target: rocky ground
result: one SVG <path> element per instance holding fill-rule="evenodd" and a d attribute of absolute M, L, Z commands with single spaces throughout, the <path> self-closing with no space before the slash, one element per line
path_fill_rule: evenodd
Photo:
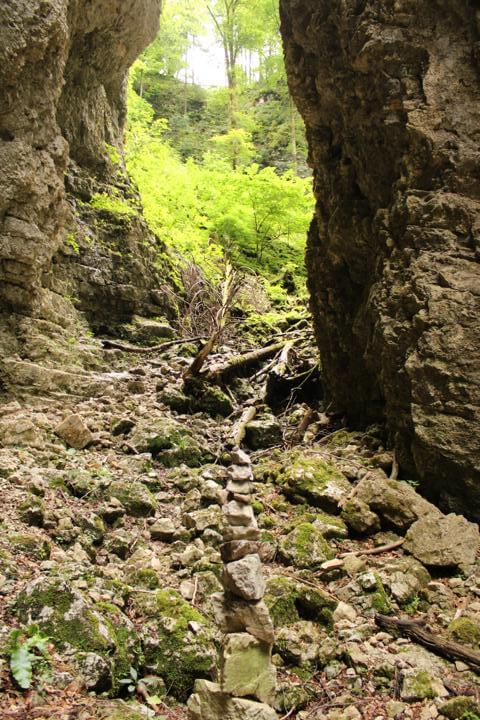
<path fill-rule="evenodd" d="M 0 481 L 2 504 L 0 543 L 0 716 L 5 719 L 134 720 L 145 718 L 187 719 L 186 703 L 196 678 L 214 678 L 221 635 L 214 618 L 214 595 L 220 591 L 222 525 L 229 456 L 234 428 L 247 407 L 257 406 L 257 416 L 248 426 L 244 444 L 253 459 L 255 500 L 253 505 L 261 532 L 260 552 L 266 576 L 265 600 L 276 627 L 273 659 L 279 678 L 275 704 L 279 718 L 346 720 L 391 718 L 476 720 L 480 715 L 480 686 L 474 669 L 480 641 L 480 589 L 479 536 L 477 526 L 456 515 L 445 515 L 418 495 L 413 484 L 395 479 L 395 460 L 386 447 L 381 426 L 352 433 L 320 408 L 306 432 L 297 433 L 307 408 L 299 394 L 276 406 L 277 416 L 260 400 L 264 376 L 231 381 L 225 393 L 204 390 L 193 398 L 182 393 L 181 380 L 194 348 L 187 346 L 139 356 L 119 350 L 104 350 L 101 366 L 91 373 L 90 396 L 59 393 L 10 399 L 0 410 Z M 423 619 L 422 628 L 440 640 L 462 644 L 468 655 L 448 660 L 419 643 L 376 624 L 376 615 Z M 14 650 L 21 647 L 32 662 L 31 688 L 21 690 L 9 668 Z"/>

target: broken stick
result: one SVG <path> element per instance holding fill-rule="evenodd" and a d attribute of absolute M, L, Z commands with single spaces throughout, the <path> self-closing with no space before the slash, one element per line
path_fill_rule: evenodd
<path fill-rule="evenodd" d="M 390 633 L 396 633 L 406 636 L 435 653 L 451 660 L 460 660 L 473 668 L 476 672 L 480 673 L 480 653 L 474 651 L 460 644 L 446 640 L 431 632 L 422 627 L 426 622 L 421 619 L 406 619 L 394 618 L 378 614 L 375 617 L 375 621 L 378 626 Z"/>

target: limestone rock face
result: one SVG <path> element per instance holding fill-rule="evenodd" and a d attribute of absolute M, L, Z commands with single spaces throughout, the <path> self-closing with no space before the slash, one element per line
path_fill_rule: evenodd
<path fill-rule="evenodd" d="M 477 7 L 466 0 L 344 0 L 281 0 L 282 28 L 290 88 L 306 123 L 317 205 L 308 240 L 307 260 L 314 321 L 328 390 L 337 406 L 358 422 L 387 418 L 403 473 L 419 478 L 432 499 L 441 501 L 446 509 L 465 511 L 478 518 L 480 511 L 480 455 L 478 441 L 480 426 L 480 275 L 479 152 L 480 99 L 478 43 L 480 24 Z"/>
<path fill-rule="evenodd" d="M 130 184 L 121 159 L 125 115 L 125 79 L 128 68 L 157 31 L 161 0 L 102 0 L 92 3 L 87 0 L 12 0 L 0 6 L 0 95 L 3 101 L 0 122 L 0 342 L 5 357 L 21 351 L 22 357 L 38 359 L 46 337 L 55 336 L 62 328 L 72 336 L 78 332 L 78 309 L 84 312 L 96 330 L 131 320 L 133 315 L 158 316 L 167 312 L 161 290 L 165 275 L 153 269 L 153 258 L 159 257 L 164 249 L 147 229 L 135 190 Z M 91 200 L 97 195 L 108 195 L 114 188 L 120 203 L 120 212 L 96 208 Z"/>

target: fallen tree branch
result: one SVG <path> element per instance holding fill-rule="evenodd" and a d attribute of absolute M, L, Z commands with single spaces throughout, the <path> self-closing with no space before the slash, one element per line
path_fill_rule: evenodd
<path fill-rule="evenodd" d="M 157 352 L 178 345 L 182 345 L 199 341 L 205 339 L 205 336 L 198 336 L 193 338 L 173 340 L 158 345 L 146 347 L 140 347 L 109 340 L 105 339 L 101 341 L 103 349 L 116 349 L 131 353 L 145 354 L 153 352 Z"/>
<path fill-rule="evenodd" d="M 233 358 L 228 362 L 212 367 L 208 373 L 206 373 L 205 378 L 217 384 L 224 382 L 255 366 L 261 361 L 268 358 L 282 350 L 285 344 L 283 342 L 267 346 Z"/>
<path fill-rule="evenodd" d="M 382 554 L 382 553 L 391 551 L 400 547 L 405 543 L 405 538 L 401 538 L 401 539 L 391 543 L 373 548 L 371 549 L 340 553 L 339 558 L 344 558 L 350 555 L 357 556 Z"/>
<path fill-rule="evenodd" d="M 256 415 L 257 410 L 255 406 L 250 406 L 244 410 L 241 417 L 238 422 L 234 425 L 233 432 L 233 442 L 235 447 L 240 447 L 246 433 L 246 425 L 254 419 Z"/>
<path fill-rule="evenodd" d="M 393 618 L 384 615 L 376 614 L 375 619 L 376 625 L 390 633 L 398 633 L 411 639 L 435 653 L 451 660 L 460 660 L 473 668 L 476 672 L 480 673 L 480 653 L 474 651 L 460 644 L 443 639 L 422 627 L 425 621 L 421 620 Z"/>

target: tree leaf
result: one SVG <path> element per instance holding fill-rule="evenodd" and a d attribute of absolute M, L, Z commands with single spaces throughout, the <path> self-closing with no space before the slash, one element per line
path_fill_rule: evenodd
<path fill-rule="evenodd" d="M 33 657 L 27 644 L 23 643 L 11 652 L 10 661 L 10 666 L 12 674 L 15 680 L 22 689 L 30 689 L 32 678 L 32 663 Z"/>

